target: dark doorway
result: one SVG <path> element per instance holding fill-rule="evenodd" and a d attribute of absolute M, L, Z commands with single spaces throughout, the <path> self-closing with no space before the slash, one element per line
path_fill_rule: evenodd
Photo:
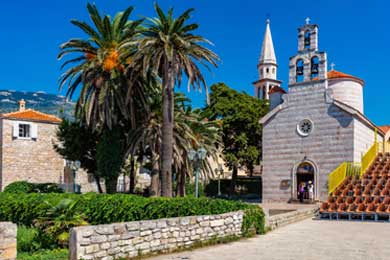
<path fill-rule="evenodd" d="M 312 165 L 310 163 L 304 162 L 298 166 L 296 174 L 297 181 L 296 190 L 298 195 L 298 199 L 300 199 L 299 194 L 302 196 L 301 201 L 307 202 L 309 201 L 313 201 L 314 199 L 315 190 L 314 187 L 315 187 L 314 182 L 314 169 Z"/>

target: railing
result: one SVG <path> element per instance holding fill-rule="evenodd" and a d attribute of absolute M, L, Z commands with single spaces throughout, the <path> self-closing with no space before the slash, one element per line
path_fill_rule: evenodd
<path fill-rule="evenodd" d="M 343 162 L 340 166 L 336 168 L 333 172 L 329 174 L 328 179 L 328 193 L 331 194 L 344 180 L 347 176 L 359 176 L 361 171 L 361 165 L 360 163 L 348 162 Z"/>
<path fill-rule="evenodd" d="M 362 176 L 377 155 L 379 151 L 379 143 L 377 142 L 375 142 L 366 153 L 362 158 L 361 169 L 360 177 L 361 176 Z"/>

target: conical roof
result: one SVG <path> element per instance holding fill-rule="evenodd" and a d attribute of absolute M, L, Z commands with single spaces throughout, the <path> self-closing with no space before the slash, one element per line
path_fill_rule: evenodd
<path fill-rule="evenodd" d="M 259 60 L 259 64 L 266 63 L 268 63 L 277 64 L 276 59 L 273 43 L 272 38 L 270 27 L 270 20 L 268 19 L 266 24 L 266 28 L 263 41 L 262 46 L 261 52 Z"/>

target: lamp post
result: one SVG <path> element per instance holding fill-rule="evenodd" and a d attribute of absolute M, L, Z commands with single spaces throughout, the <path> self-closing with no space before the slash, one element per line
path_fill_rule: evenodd
<path fill-rule="evenodd" d="M 78 169 L 79 169 L 81 165 L 80 161 L 76 160 L 77 161 L 73 161 L 67 160 L 67 164 L 71 171 L 72 171 L 73 177 L 73 192 L 76 192 L 76 173 Z"/>
<path fill-rule="evenodd" d="M 221 196 L 221 192 L 220 181 L 221 176 L 223 173 L 223 169 L 222 164 L 218 164 L 218 196 Z"/>
<path fill-rule="evenodd" d="M 193 162 L 194 166 L 195 180 L 195 197 L 198 198 L 199 196 L 199 174 L 199 170 L 200 162 L 206 158 L 207 152 L 203 147 L 202 147 L 197 150 L 192 149 L 189 151 L 188 156 L 189 160 Z"/>

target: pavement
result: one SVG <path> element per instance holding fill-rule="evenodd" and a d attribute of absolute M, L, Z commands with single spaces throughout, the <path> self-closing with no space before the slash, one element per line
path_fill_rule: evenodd
<path fill-rule="evenodd" d="M 252 238 L 226 244 L 207 247 L 169 255 L 163 255 L 149 259 L 156 260 L 235 260 L 241 259 L 250 260 L 257 260 L 261 259 L 270 260 L 321 260 L 390 260 L 390 242 L 389 238 L 390 230 L 390 223 L 386 222 L 366 222 L 344 221 L 336 221 L 308 219 L 280 228 L 266 234 Z"/>

